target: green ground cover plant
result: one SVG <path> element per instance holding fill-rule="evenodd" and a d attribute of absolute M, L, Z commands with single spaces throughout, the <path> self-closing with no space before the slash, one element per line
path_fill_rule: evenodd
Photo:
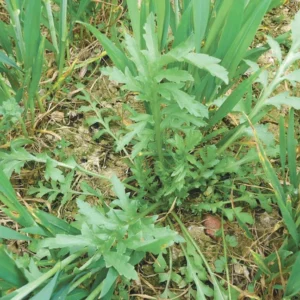
<path fill-rule="evenodd" d="M 284 83 L 295 87 L 300 82 L 298 64 L 300 57 L 300 12 L 296 14 L 291 24 L 291 32 L 274 38 L 267 36 L 265 45 L 253 48 L 252 43 L 266 12 L 283 3 L 279 1 L 191 0 L 140 1 L 129 0 L 121 4 L 113 0 L 109 9 L 112 26 L 104 35 L 102 24 L 90 23 L 99 7 L 90 1 L 36 1 L 7 1 L 5 7 L 11 22 L 0 22 L 9 39 L 0 39 L 1 84 L 0 129 L 8 133 L 13 124 L 20 124 L 24 136 L 10 140 L 9 149 L 0 151 L 0 191 L 1 211 L 20 227 L 0 226 L 0 299 L 128 299 L 132 297 L 154 299 L 237 299 L 244 297 L 259 299 L 271 296 L 291 299 L 299 294 L 299 210 L 300 174 L 297 157 L 297 141 L 299 97 L 280 90 Z M 81 102 L 77 112 L 84 116 L 86 126 L 94 129 L 94 141 L 113 139 L 115 153 L 123 156 L 129 171 L 123 182 L 116 176 L 108 176 L 86 168 L 77 159 L 57 150 L 33 151 L 34 134 L 26 123 L 27 109 L 31 116 L 31 128 L 35 126 L 35 109 L 45 109 L 38 93 L 45 66 L 42 54 L 46 48 L 54 53 L 58 76 L 51 93 L 63 86 L 73 70 L 88 65 L 75 62 L 65 69 L 71 46 L 81 44 L 68 31 L 79 27 L 81 36 L 92 34 L 101 44 L 112 63 L 99 71 L 120 87 L 119 99 L 123 100 L 130 95 L 131 101 L 121 103 L 130 124 L 126 127 L 114 110 L 89 93 L 85 84 L 76 82 L 77 99 Z M 280 215 L 279 226 L 284 233 L 280 245 L 266 253 L 250 250 L 255 266 L 250 283 L 240 287 L 232 280 L 230 264 L 238 260 L 229 254 L 239 243 L 234 235 L 228 234 L 225 222 L 237 223 L 248 240 L 255 242 L 255 237 L 249 225 L 254 225 L 253 212 L 257 209 L 270 213 L 275 209 Z M 223 247 L 214 265 L 208 259 L 205 248 L 194 239 L 184 219 L 184 213 L 198 215 L 217 213 L 221 218 L 215 238 Z M 46 211 L 44 206 L 31 206 L 18 195 L 13 186 L 13 174 L 20 174 L 24 168 L 42 169 L 42 177 L 25 192 L 62 208 L 73 202 L 74 215 L 67 220 Z M 163 288 L 152 296 L 136 292 L 132 286 L 140 281 L 139 269 L 148 258 L 154 258 L 153 271 Z M 288 116 L 282 115 L 277 125 L 279 134 L 270 130 L 268 116 L 287 106 Z M 274 68 L 270 70 L 257 62 L 258 58 L 268 50 L 273 54 Z M 98 178 L 111 188 L 110 197 L 90 182 L 89 178 Z M 10 249 L 7 244 L 12 240 L 20 241 L 27 250 L 21 255 Z M 173 249 L 179 249 L 183 259 L 179 267 L 173 256 Z M 269 288 L 258 292 L 257 286 L 263 280 Z M 116 8 L 125 13 L 121 18 Z M 44 26 L 48 34 L 42 35 Z M 228 118 L 236 122 L 228 124 Z M 29 31 L 34 33 L 30 40 Z"/>

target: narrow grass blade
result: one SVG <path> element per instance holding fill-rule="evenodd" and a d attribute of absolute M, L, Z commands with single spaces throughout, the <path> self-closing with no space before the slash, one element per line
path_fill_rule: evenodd
<path fill-rule="evenodd" d="M 193 0 L 193 22 L 195 38 L 195 46 L 196 52 L 200 52 L 200 50 L 202 46 L 202 41 L 205 35 L 210 15 L 210 9 L 211 1 L 209 0 Z"/>
<path fill-rule="evenodd" d="M 252 86 L 253 82 L 257 79 L 260 73 L 260 70 L 259 70 L 253 74 L 247 79 L 242 82 L 227 98 L 221 106 L 217 111 L 210 119 L 207 127 L 208 129 L 215 125 L 218 122 L 228 114 L 241 100 L 248 88 Z"/>
<path fill-rule="evenodd" d="M 41 79 L 42 71 L 44 56 L 45 41 L 45 37 L 43 37 L 39 46 L 37 54 L 35 60 L 34 59 L 34 64 L 32 68 L 32 78 L 30 84 L 28 96 L 28 103 L 30 108 L 32 121 L 33 123 L 35 120 L 35 112 L 34 114 L 35 106 L 34 100 L 36 93 L 37 95 L 40 79 Z M 43 111 L 43 109 L 41 106 L 41 110 Z"/>
<path fill-rule="evenodd" d="M 284 296 L 288 299 L 290 299 L 294 296 L 300 292 L 300 286 L 299 282 L 300 274 L 300 253 L 299 255 L 298 253 L 297 258 L 293 266 L 292 271 L 288 280 Z"/>
<path fill-rule="evenodd" d="M 12 284 L 16 287 L 20 287 L 27 283 L 27 281 L 25 277 L 18 267 L 17 266 L 15 262 L 8 254 L 6 250 L 2 244 L 0 246 L 0 279 L 1 279 Z"/>
<path fill-rule="evenodd" d="M 205 45 L 203 51 L 205 53 L 212 53 L 215 52 L 211 50 L 212 45 L 218 40 L 218 36 L 222 30 L 223 27 L 228 14 L 235 0 L 224 0 L 217 11 L 216 10 L 216 15 L 209 26 L 209 31 L 207 36 Z"/>
<path fill-rule="evenodd" d="M 26 54 L 24 62 L 25 64 L 25 68 L 27 69 L 31 68 L 36 57 L 38 49 L 38 44 L 40 39 L 41 33 L 40 25 L 41 7 L 41 0 L 37 0 L 33 1 L 26 1 L 26 7 L 24 23 L 24 34 L 25 52 Z"/>
<path fill-rule="evenodd" d="M 33 213 L 36 218 L 37 222 L 40 224 L 50 232 L 49 236 L 54 236 L 57 234 L 71 234 L 75 235 L 80 233 L 80 231 L 63 220 L 58 218 L 53 215 L 44 212 L 39 210 L 34 210 Z"/>
<path fill-rule="evenodd" d="M 13 55 L 12 46 L 12 44 L 9 37 L 7 29 L 7 25 L 3 22 L 0 19 L 0 44 L 2 48 L 3 48 L 8 55 Z"/>
<path fill-rule="evenodd" d="M 2 170 L 1 168 L 0 171 L 0 201 L 8 207 L 8 209 L 3 209 L 4 212 L 11 218 L 20 224 L 21 226 L 26 227 L 30 227 L 37 226 L 32 216 L 29 212 L 24 206 L 19 203 L 19 201 L 16 196 L 14 189 Z"/>
<path fill-rule="evenodd" d="M 170 19 L 170 5 L 171 5 L 169 0 L 162 0 L 158 1 L 154 1 L 157 19 L 157 30 L 159 45 L 159 49 L 162 50 L 166 46 Z"/>
<path fill-rule="evenodd" d="M 1 52 L 0 53 L 0 63 L 2 63 L 6 65 L 11 66 L 15 68 L 20 70 L 20 69 L 14 61 L 8 57 L 5 53 Z"/>
<path fill-rule="evenodd" d="M 136 41 L 139 46 L 140 48 L 141 46 L 142 32 L 143 24 L 141 24 L 140 13 L 140 11 L 138 5 L 138 1 L 134 0 L 127 0 L 128 11 L 131 22 L 131 25 L 133 30 L 133 34 Z"/>
<path fill-rule="evenodd" d="M 21 234 L 14 230 L 10 228 L 2 226 L 0 226 L 0 238 L 4 239 L 15 240 L 24 240 L 29 241 L 32 239 L 28 237 L 22 234 Z"/>
<path fill-rule="evenodd" d="M 235 39 L 232 43 L 225 56 L 222 65 L 227 68 L 231 78 L 235 72 L 237 67 L 245 55 L 249 46 L 251 44 L 259 26 L 270 4 L 270 0 L 254 0 L 249 3 L 245 11 L 245 22 L 242 27 Z"/>
<path fill-rule="evenodd" d="M 58 58 L 59 64 L 59 74 L 61 75 L 62 73 L 65 61 L 65 54 L 67 38 L 67 7 L 68 1 L 66 0 L 62 0 L 61 2 L 60 11 L 59 30 L 59 60 Z"/>
<path fill-rule="evenodd" d="M 289 118 L 289 124 L 287 134 L 287 144 L 288 164 L 290 181 L 293 186 L 294 189 L 297 193 L 298 187 L 297 169 L 296 148 L 296 143 L 294 129 L 294 109 L 290 109 Z"/>
<path fill-rule="evenodd" d="M 34 296 L 30 299 L 33 300 L 39 300 L 41 299 L 46 300 L 50 300 L 52 296 L 58 280 L 60 273 L 61 272 L 57 272 L 55 275 L 47 285 Z"/>
<path fill-rule="evenodd" d="M 190 3 L 190 4 L 186 10 L 184 12 L 181 18 L 175 33 L 174 32 L 174 37 L 173 48 L 174 48 L 182 43 L 188 39 L 191 35 L 193 30 L 191 21 L 193 18 L 192 3 Z"/>
<path fill-rule="evenodd" d="M 54 20 L 52 12 L 51 4 L 51 0 L 44 0 L 44 2 L 46 9 L 48 20 L 49 25 L 49 29 L 53 46 L 55 50 L 56 54 L 57 58 L 58 57 L 59 51 L 57 39 L 55 26 L 54 24 Z"/>
<path fill-rule="evenodd" d="M 282 172 L 282 176 L 285 182 L 285 176 L 286 158 L 286 133 L 284 121 L 284 117 L 282 116 L 281 115 L 279 124 L 280 134 L 279 141 L 281 142 L 279 143 L 280 149 L 280 159 Z"/>
<path fill-rule="evenodd" d="M 275 171 L 272 166 L 258 137 L 254 128 L 253 127 L 254 136 L 256 141 L 257 149 L 261 163 L 268 179 L 272 186 L 274 190 L 278 205 L 285 223 L 289 232 L 289 233 L 298 247 L 299 241 L 299 237 L 297 227 L 293 218 L 292 213 L 291 204 L 291 200 L 286 200 L 287 196 L 286 196 L 277 176 Z"/>
<path fill-rule="evenodd" d="M 25 58 L 25 45 L 23 37 L 22 29 L 21 24 L 19 17 L 21 9 L 20 8 L 17 4 L 16 0 L 5 0 L 6 2 L 7 8 L 10 15 L 12 24 L 13 24 L 14 32 L 16 40 L 17 48 L 17 55 L 19 52 L 19 60 L 23 62 L 24 62 Z"/>
<path fill-rule="evenodd" d="M 228 50 L 238 34 L 241 28 L 244 14 L 244 2 L 239 0 L 235 0 L 232 7 L 229 12 L 228 17 L 224 26 L 224 28 L 220 37 L 217 50 L 214 56 L 222 59 L 227 53 Z"/>
<path fill-rule="evenodd" d="M 91 2 L 91 0 L 81 0 L 77 11 L 76 13 L 75 20 L 79 20 L 82 14 L 83 14 L 87 7 Z"/>
<path fill-rule="evenodd" d="M 135 70 L 133 65 L 131 61 L 126 57 L 124 53 L 113 44 L 105 35 L 101 33 L 93 26 L 89 24 L 82 22 L 77 22 L 84 25 L 99 41 L 107 52 L 110 58 L 116 66 L 118 68 L 124 72 L 127 66 L 133 74 L 135 74 Z"/>

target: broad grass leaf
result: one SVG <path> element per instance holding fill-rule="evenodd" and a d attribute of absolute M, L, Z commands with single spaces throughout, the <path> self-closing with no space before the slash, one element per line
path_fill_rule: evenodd
<path fill-rule="evenodd" d="M 0 53 L 0 63 L 7 64 L 5 65 L 11 66 L 19 70 L 20 70 L 20 69 L 14 61 L 8 57 L 5 53 L 1 52 Z"/>
<path fill-rule="evenodd" d="M 193 24 L 195 36 L 195 46 L 196 52 L 200 52 L 200 51 L 202 44 L 202 40 L 204 39 L 210 15 L 210 9 L 211 1 L 209 0 L 193 0 Z"/>
<path fill-rule="evenodd" d="M 73 235 L 80 234 L 80 231 L 65 221 L 56 217 L 56 216 L 37 209 L 33 211 L 34 215 L 39 224 L 42 224 L 44 228 L 48 230 L 48 236 L 54 236 L 57 234 L 69 234 Z"/>
<path fill-rule="evenodd" d="M 27 281 L 25 277 L 21 271 L 17 266 L 14 261 L 7 252 L 3 245 L 1 243 L 0 248 L 0 279 L 10 283 L 16 287 L 18 287 L 22 286 L 27 283 Z"/>
<path fill-rule="evenodd" d="M 252 75 L 247 79 L 242 82 L 227 98 L 220 107 L 217 111 L 209 120 L 208 124 L 208 128 L 210 128 L 220 121 L 221 120 L 229 113 L 233 110 L 236 105 L 241 101 L 244 95 L 247 91 L 252 85 L 259 75 L 261 71 L 258 71 Z"/>
<path fill-rule="evenodd" d="M 111 251 L 103 254 L 106 265 L 107 268 L 114 267 L 119 274 L 120 275 L 124 276 L 128 279 L 138 280 L 138 276 L 133 266 L 129 263 L 128 262 L 130 259 L 130 257 L 120 253 Z"/>
<path fill-rule="evenodd" d="M 134 0 L 127 0 L 128 12 L 129 14 L 134 37 L 138 44 L 140 48 L 141 46 L 142 28 L 143 24 L 141 24 L 140 19 L 140 11 L 138 5 L 138 1 Z"/>
<path fill-rule="evenodd" d="M 0 167 L 0 201 L 5 204 L 8 208 L 8 210 L 5 210 L 9 217 L 18 222 L 21 226 L 26 227 L 37 226 L 32 216 L 26 208 L 22 205 L 20 203 L 10 182 Z"/>
<path fill-rule="evenodd" d="M 299 47 L 300 45 L 300 29 L 299 31 L 300 25 L 300 11 L 298 11 L 294 19 L 291 23 L 292 36 L 293 44 L 295 47 Z"/>
<path fill-rule="evenodd" d="M 227 85 L 229 81 L 228 78 L 228 73 L 226 69 L 220 65 L 219 66 L 220 59 L 213 57 L 210 56 L 206 54 L 194 53 L 190 53 L 185 56 L 184 60 L 189 63 L 201 69 L 203 69 L 207 70 L 210 74 L 219 78 L 225 82 Z"/>
<path fill-rule="evenodd" d="M 192 10 L 192 3 L 193 2 L 189 1 L 188 7 L 185 9 L 180 18 L 178 17 L 176 20 L 176 24 L 179 20 L 179 23 L 177 24 L 175 32 L 173 32 L 174 37 L 174 41 L 172 47 L 174 48 L 176 47 L 187 40 L 191 36 L 192 32 L 192 27 L 191 20 L 193 19 Z M 195 44 L 193 42 L 193 49 Z"/>
<path fill-rule="evenodd" d="M 58 279 L 60 274 L 60 272 L 57 272 L 53 278 L 49 281 L 47 285 L 34 296 L 30 299 L 33 300 L 39 300 L 41 299 L 46 300 L 50 300 L 53 294 L 55 288 L 57 284 Z"/>
<path fill-rule="evenodd" d="M 209 30 L 207 34 L 206 40 L 203 52 L 207 53 L 211 53 L 213 52 L 211 49 L 215 42 L 218 41 L 218 36 L 222 30 L 223 27 L 227 18 L 229 12 L 232 8 L 233 4 L 235 0 L 226 0 L 218 2 L 220 3 L 219 7 L 215 13 L 216 13 L 215 17 L 209 21 L 211 22 Z"/>
<path fill-rule="evenodd" d="M 35 59 L 39 58 L 37 54 L 38 52 L 39 43 L 41 36 L 40 26 L 41 12 L 42 5 L 41 4 L 41 0 L 36 0 L 34 1 L 29 1 L 25 2 L 26 6 L 26 10 L 24 16 L 24 33 L 25 53 L 26 53 L 24 61 L 25 61 L 25 68 L 28 69 L 32 67 Z"/>
<path fill-rule="evenodd" d="M 234 2 L 231 7 L 222 30 L 221 31 L 221 35 L 218 42 L 217 50 L 213 55 L 221 59 L 226 55 L 229 48 L 230 48 L 233 41 L 234 41 L 240 30 L 243 22 L 244 14 L 244 9 L 245 3 L 242 1 L 238 0 L 234 0 Z"/>
<path fill-rule="evenodd" d="M 10 28 L 12 27 L 7 27 L 10 26 L 4 23 L 4 22 L 0 20 L 0 40 L 1 46 L 9 56 L 12 55 L 13 55 L 12 44 L 10 37 L 8 33 L 8 28 L 12 29 Z"/>
<path fill-rule="evenodd" d="M 300 286 L 299 282 L 300 274 L 300 255 L 298 252 L 297 258 L 294 264 L 289 278 L 287 284 L 284 296 L 288 298 L 290 298 L 300 292 Z"/>
<path fill-rule="evenodd" d="M 0 238 L 4 239 L 15 240 L 20 240 L 29 241 L 32 239 L 25 235 L 21 234 L 14 230 L 10 228 L 2 226 L 0 226 Z"/>
<path fill-rule="evenodd" d="M 221 64 L 228 70 L 229 74 L 229 78 L 233 78 L 232 77 L 236 71 L 237 67 L 241 62 L 247 52 L 248 47 L 250 46 L 254 38 L 258 28 L 270 4 L 271 0 L 267 0 L 263 1 L 259 0 L 252 0 L 246 7 L 245 11 L 244 20 L 245 20 L 241 29 L 235 39 L 232 43 L 225 56 Z"/>
<path fill-rule="evenodd" d="M 264 104 L 265 105 L 272 105 L 279 109 L 281 105 L 286 105 L 298 110 L 300 109 L 300 98 L 298 97 L 296 97 L 290 96 L 288 92 L 284 92 L 266 100 Z"/>
<path fill-rule="evenodd" d="M 114 287 L 117 279 L 119 275 L 115 268 L 109 268 L 108 272 L 105 279 L 104 279 L 103 283 L 103 287 L 101 291 L 100 297 L 101 299 L 109 294 Z"/>
<path fill-rule="evenodd" d="M 170 20 L 171 2 L 168 0 L 162 0 L 160 1 L 154 1 L 155 8 L 156 12 L 157 28 L 158 40 L 160 52 L 166 46 L 168 35 L 168 31 L 170 24 Z"/>

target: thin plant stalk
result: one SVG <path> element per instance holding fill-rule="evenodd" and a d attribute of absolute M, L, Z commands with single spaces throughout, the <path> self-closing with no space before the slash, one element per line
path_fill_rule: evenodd
<path fill-rule="evenodd" d="M 49 25 L 49 28 L 52 42 L 54 49 L 55 47 L 57 58 L 59 54 L 59 49 L 56 34 L 56 30 L 55 28 L 53 16 L 51 6 L 51 0 L 44 0 L 44 3 L 46 8 Z"/>

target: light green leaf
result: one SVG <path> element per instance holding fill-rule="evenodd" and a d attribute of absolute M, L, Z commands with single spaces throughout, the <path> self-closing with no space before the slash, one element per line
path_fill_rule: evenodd
<path fill-rule="evenodd" d="M 16 287 L 19 287 L 27 283 L 25 277 L 21 271 L 17 266 L 15 262 L 8 254 L 6 250 L 3 245 L 0 245 L 0 279 L 1 279 L 12 284 Z"/>
<path fill-rule="evenodd" d="M 177 83 L 189 81 L 194 81 L 193 76 L 188 72 L 184 70 L 180 70 L 177 68 L 172 68 L 170 69 L 164 69 L 159 72 L 156 76 L 155 79 L 158 81 L 156 82 L 160 82 L 164 79 L 168 79 L 166 80 Z"/>
<path fill-rule="evenodd" d="M 280 64 L 282 61 L 282 54 L 279 43 L 276 40 L 269 36 L 267 36 L 267 41 L 271 48 L 273 54 L 278 60 Z"/>
<path fill-rule="evenodd" d="M 286 79 L 290 81 L 293 81 L 300 82 L 300 69 L 299 69 L 297 70 L 296 70 L 290 73 L 284 77 Z"/>
<path fill-rule="evenodd" d="M 7 64 L 5 65 L 11 66 L 20 70 L 20 69 L 13 60 L 10 59 L 5 53 L 1 52 L 0 53 L 0 63 Z"/>
<path fill-rule="evenodd" d="M 103 282 L 103 287 L 101 291 L 100 298 L 101 299 L 103 299 L 105 295 L 107 295 L 110 291 L 111 289 L 114 285 L 119 274 L 118 273 L 114 268 L 110 268 L 108 272 L 106 277 Z"/>
<path fill-rule="evenodd" d="M 118 252 L 114 252 L 109 252 L 104 254 L 104 258 L 106 265 L 107 268 L 114 267 L 120 275 L 124 276 L 128 279 L 132 279 L 137 280 L 138 276 L 133 266 L 129 263 L 128 262 L 130 259 L 130 257 L 119 253 Z"/>
<path fill-rule="evenodd" d="M 290 96 L 288 92 L 284 92 L 266 100 L 264 104 L 267 105 L 272 105 L 279 109 L 281 105 L 286 105 L 294 108 L 295 109 L 300 109 L 300 98 L 298 97 L 294 97 Z"/>
<path fill-rule="evenodd" d="M 50 159 L 47 159 L 46 166 L 45 176 L 46 180 L 49 180 L 50 178 L 55 181 L 63 182 L 65 178 L 62 172 L 62 171 L 57 168 L 56 169 L 57 164 L 56 162 Z"/>
<path fill-rule="evenodd" d="M 174 99 L 178 104 L 181 109 L 185 109 L 192 115 L 198 117 L 203 117 L 207 118 L 208 116 L 208 110 L 206 106 L 205 106 L 201 103 L 195 100 L 195 97 L 188 94 L 178 89 L 174 89 L 169 91 L 172 95 Z"/>
<path fill-rule="evenodd" d="M 50 300 L 55 288 L 60 272 L 57 272 L 55 275 L 47 285 L 33 297 L 32 296 L 31 300 L 39 300 L 41 299 L 46 300 Z"/>
<path fill-rule="evenodd" d="M 219 78 L 225 82 L 227 84 L 229 83 L 228 74 L 227 70 L 222 66 L 219 64 L 220 60 L 220 59 L 210 56 L 206 54 L 192 53 L 190 53 L 185 56 L 184 60 L 189 63 L 201 69 L 203 69 L 207 70 L 210 74 Z"/>
<path fill-rule="evenodd" d="M 28 241 L 32 239 L 28 237 L 22 234 L 21 234 L 10 228 L 2 226 L 0 226 L 0 238 L 12 240 L 26 240 Z"/>
<path fill-rule="evenodd" d="M 295 45 L 295 47 L 299 47 L 300 45 L 300 29 L 299 31 L 300 25 L 300 12 L 299 10 L 295 17 L 293 21 L 292 20 L 291 25 L 292 35 L 293 45 Z"/>
<path fill-rule="evenodd" d="M 297 258 L 293 266 L 292 271 L 288 280 L 285 293 L 285 297 L 291 298 L 293 296 L 300 292 L 299 277 L 300 279 L 300 253 L 299 255 L 298 253 Z"/>

